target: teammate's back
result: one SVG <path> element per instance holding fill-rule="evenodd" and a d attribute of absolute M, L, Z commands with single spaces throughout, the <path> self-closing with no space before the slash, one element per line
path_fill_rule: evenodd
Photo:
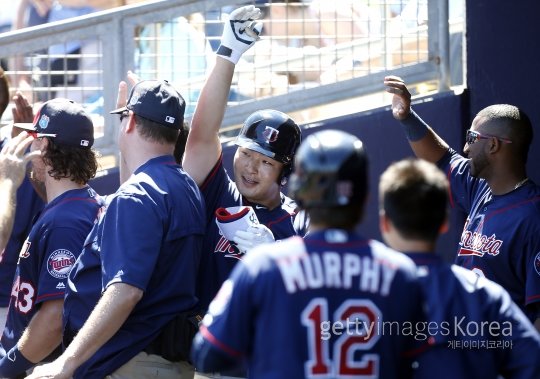
<path fill-rule="evenodd" d="M 510 294 L 499 285 L 464 268 L 447 264 L 434 252 L 438 234 L 445 229 L 448 201 L 448 181 L 444 173 L 433 164 L 420 160 L 404 160 L 393 164 L 383 173 L 380 183 L 381 233 L 390 246 L 406 253 L 419 267 L 419 278 L 425 298 L 426 326 L 423 331 L 419 349 L 420 354 L 416 357 L 414 379 L 428 378 L 497 379 L 501 374 L 506 378 L 540 378 L 540 337 L 527 317 L 511 299 Z"/>
<path fill-rule="evenodd" d="M 266 245 L 252 250 L 231 278 L 233 289 L 229 316 L 220 318 L 207 329 L 207 334 L 236 350 L 245 352 L 249 358 L 248 374 L 254 378 L 294 378 L 322 376 L 335 377 L 346 375 L 386 378 L 407 377 L 407 367 L 403 353 L 410 348 L 411 336 L 403 336 L 402 328 L 407 321 L 413 325 L 418 321 L 420 306 L 420 292 L 415 276 L 415 266 L 408 258 L 375 241 L 366 240 L 356 233 L 329 229 L 312 233 L 303 240 L 296 236 L 276 245 Z M 228 319 L 233 319 L 241 325 L 253 324 L 253 335 L 249 341 L 240 335 L 235 338 L 229 331 Z M 252 282 L 247 287 L 242 284 Z"/>

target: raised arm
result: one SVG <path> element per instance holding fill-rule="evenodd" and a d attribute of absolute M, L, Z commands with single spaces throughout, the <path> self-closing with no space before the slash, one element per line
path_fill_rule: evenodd
<path fill-rule="evenodd" d="M 183 161 L 183 167 L 197 183 L 201 185 L 221 155 L 222 149 L 219 137 L 219 131 L 224 115 L 235 66 L 243 53 L 255 43 L 262 28 L 262 23 L 253 21 L 260 17 L 260 10 L 251 5 L 236 9 L 229 15 L 229 21 L 225 23 L 220 47 L 217 52 L 216 62 L 201 91 L 192 121 L 189 135 L 187 141 Z"/>
<path fill-rule="evenodd" d="M 392 113 L 395 119 L 399 121 L 403 126 L 408 140 L 413 151 L 417 157 L 435 163 L 440 160 L 449 149 L 449 145 L 428 125 L 411 109 L 411 95 L 402 79 L 395 76 L 386 76 L 383 83 L 386 87 L 386 91 L 393 94 L 392 105 Z"/>

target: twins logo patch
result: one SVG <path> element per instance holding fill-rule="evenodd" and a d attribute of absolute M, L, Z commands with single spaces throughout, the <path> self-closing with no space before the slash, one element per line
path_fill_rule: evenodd
<path fill-rule="evenodd" d="M 536 271 L 539 276 L 540 274 L 540 251 L 535 257 L 534 262 L 534 266 Z"/>
<path fill-rule="evenodd" d="M 58 249 L 51 254 L 48 259 L 47 264 L 47 268 L 50 275 L 58 279 L 66 279 L 71 269 L 74 264 L 76 259 L 74 255 L 70 251 L 63 249 Z"/>

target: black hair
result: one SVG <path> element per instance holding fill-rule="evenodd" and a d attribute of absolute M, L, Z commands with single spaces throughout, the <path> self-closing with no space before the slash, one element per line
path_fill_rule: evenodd
<path fill-rule="evenodd" d="M 135 118 L 136 127 L 140 135 L 145 139 L 154 142 L 162 144 L 176 144 L 179 134 L 179 130 L 172 128 L 150 120 L 136 114 L 133 114 Z"/>
<path fill-rule="evenodd" d="M 68 178 L 74 182 L 82 185 L 86 183 L 95 176 L 98 167 L 97 154 L 93 149 L 89 148 L 65 146 L 59 145 L 54 142 L 54 138 L 48 138 L 48 144 L 42 158 L 45 164 L 52 168 L 47 173 L 55 179 Z"/>
<path fill-rule="evenodd" d="M 407 159 L 393 164 L 382 174 L 379 185 L 380 201 L 380 206 L 384 211 L 386 215 L 399 232 L 405 238 L 435 241 L 447 216 L 448 196 L 448 183 L 444 174 L 434 164 L 418 159 Z"/>

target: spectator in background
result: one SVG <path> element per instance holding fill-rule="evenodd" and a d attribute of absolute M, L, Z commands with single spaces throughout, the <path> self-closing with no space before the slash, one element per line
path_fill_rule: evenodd
<path fill-rule="evenodd" d="M 192 86 L 186 85 L 189 81 L 199 78 L 202 83 L 206 73 L 209 59 L 212 55 L 211 46 L 206 42 L 204 34 L 195 29 L 186 17 L 180 17 L 166 22 L 147 25 L 140 30 L 138 49 L 138 69 L 141 79 L 166 78 L 180 88 Z M 194 110 L 194 105 L 199 95 L 199 90 L 192 90 L 185 93 L 186 106 L 186 112 L 191 115 Z"/>
<path fill-rule="evenodd" d="M 46 0 L 19 0 L 12 3 L 16 5 L 16 11 L 12 27 L 13 30 L 40 25 L 47 22 L 52 1 Z M 20 55 L 15 55 L 10 63 L 10 70 L 14 72 L 12 77 L 14 81 L 13 85 L 28 99 L 33 99 L 32 87 L 32 75 L 27 72 L 33 70 L 32 63 L 29 57 L 25 57 Z M 46 53 L 46 49 L 36 51 L 37 54 L 42 53 Z"/>
<path fill-rule="evenodd" d="M 14 22 L 16 18 L 17 10 L 17 3 L 13 1 L 7 1 L 2 3 L 2 10 L 0 13 L 0 34 L 11 30 Z M 6 57 L 0 56 L 0 66 L 8 70 L 9 65 Z"/>
<path fill-rule="evenodd" d="M 433 164 L 423 160 L 408 159 L 390 165 L 382 175 L 379 184 L 380 224 L 382 236 L 389 246 L 408 255 L 419 267 L 429 328 L 420 339 L 421 343 L 415 366 L 415 378 L 459 379 L 540 378 L 540 337 L 531 323 L 502 287 L 485 278 L 480 278 L 472 272 L 461 267 L 444 263 L 436 254 L 435 248 L 438 236 L 447 228 L 448 204 L 448 182 L 444 173 Z M 478 333 L 469 331 L 481 325 L 489 325 L 489 331 Z M 466 334 L 459 331 L 466 325 Z"/>

